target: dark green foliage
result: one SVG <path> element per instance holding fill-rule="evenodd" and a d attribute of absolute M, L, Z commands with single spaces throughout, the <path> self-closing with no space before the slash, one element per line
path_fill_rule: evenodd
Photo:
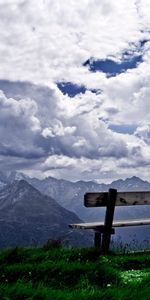
<path fill-rule="evenodd" d="M 3 262 L 5 262 L 7 264 L 12 264 L 18 262 L 23 262 L 24 258 L 25 258 L 24 251 L 22 248 L 14 247 L 16 248 L 9 249 L 5 252 L 2 253 L 5 253 L 3 260 Z"/>
<path fill-rule="evenodd" d="M 45 250 L 49 250 L 55 248 L 60 248 L 61 246 L 61 240 L 57 239 L 58 240 L 52 239 L 48 239 L 46 243 L 43 245 L 43 249 Z"/>
<path fill-rule="evenodd" d="M 109 300 L 122 300 L 131 299 L 142 300 L 140 299 L 148 300 L 150 292 L 150 252 L 136 253 L 120 255 L 116 255 L 100 256 L 98 249 L 83 249 L 76 248 L 68 249 L 48 243 L 46 247 L 40 248 L 23 249 L 19 248 L 10 249 L 0 252 L 0 261 L 1 265 L 0 272 L 0 300 L 76 300 Z"/>

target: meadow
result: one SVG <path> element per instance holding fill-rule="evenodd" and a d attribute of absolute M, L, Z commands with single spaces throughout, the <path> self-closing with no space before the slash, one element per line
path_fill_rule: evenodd
<path fill-rule="evenodd" d="M 133 300 L 148 300 L 150 293 L 150 251 L 117 254 L 113 252 L 106 256 L 100 255 L 99 250 L 92 248 L 65 248 L 59 245 L 47 244 L 41 248 L 17 248 L 2 250 L 0 252 L 0 300 L 89 300 L 126 300 L 124 299 Z"/>

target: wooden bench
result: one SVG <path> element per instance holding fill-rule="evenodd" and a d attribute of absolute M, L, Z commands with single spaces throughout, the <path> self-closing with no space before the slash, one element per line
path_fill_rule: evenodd
<path fill-rule="evenodd" d="M 114 234 L 115 232 L 114 228 L 116 227 L 133 226 L 150 225 L 150 218 L 146 219 L 122 220 L 113 221 L 115 206 L 122 206 L 145 205 L 150 205 L 150 191 L 140 192 L 119 192 L 115 189 L 109 189 L 109 192 L 93 193 L 86 193 L 84 196 L 84 205 L 87 207 L 106 207 L 105 219 L 104 222 L 96 222 L 86 223 L 74 224 L 70 224 L 69 227 L 75 229 L 93 229 L 95 232 L 95 237 L 94 241 L 95 247 L 99 247 L 103 253 L 107 253 L 109 249 L 111 234 Z"/>

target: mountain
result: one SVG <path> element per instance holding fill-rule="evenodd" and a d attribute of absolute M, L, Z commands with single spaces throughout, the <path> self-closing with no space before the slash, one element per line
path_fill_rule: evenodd
<path fill-rule="evenodd" d="M 98 191 L 103 188 L 98 184 L 94 182 L 83 182 L 85 181 L 72 182 L 65 180 L 60 180 L 50 177 L 40 180 L 35 178 L 29 179 L 27 181 L 44 194 L 49 195 L 55 199 L 58 203 L 67 209 L 68 209 L 74 212 L 78 215 L 84 217 L 82 218 L 86 220 L 87 209 L 83 206 L 83 198 L 85 193 L 89 191 Z"/>
<path fill-rule="evenodd" d="M 104 216 L 104 208 L 95 208 L 91 209 L 85 208 L 83 204 L 84 194 L 87 192 L 96 192 L 107 191 L 111 188 L 115 188 L 119 191 L 143 191 L 150 190 L 150 183 L 139 178 L 135 176 L 128 178 L 124 180 L 120 179 L 121 180 L 114 181 L 110 184 L 99 184 L 95 182 L 90 181 L 84 182 L 86 181 L 71 182 L 66 180 L 53 178 L 54 177 L 48 177 L 41 180 L 36 178 L 31 178 L 27 176 L 22 173 L 14 172 L 10 172 L 2 176 L 0 172 L 0 180 L 3 184 L 10 183 L 17 179 L 24 179 L 43 194 L 51 197 L 57 201 L 60 205 L 69 210 L 75 213 L 82 219 L 86 221 L 96 220 L 94 221 L 102 220 Z M 119 218 L 128 218 L 126 217 L 136 218 L 137 216 L 142 217 L 149 217 L 150 209 L 143 206 L 139 208 L 137 207 L 132 207 L 128 208 L 124 207 L 116 209 L 116 217 Z"/>
<path fill-rule="evenodd" d="M 84 194 L 88 192 L 96 192 L 107 191 L 111 188 L 115 188 L 119 191 L 137 191 L 150 190 L 150 182 L 144 181 L 139 178 L 134 176 L 135 177 L 128 178 L 124 180 L 120 180 L 114 181 L 110 184 L 100 184 L 91 181 L 85 182 L 84 181 L 72 182 L 64 180 L 60 180 L 50 177 L 41 180 L 34 178 L 28 178 L 27 181 L 44 194 L 49 195 L 55 199 L 59 204 L 68 209 L 74 212 L 82 219 L 86 221 L 95 221 L 102 220 L 104 216 L 105 209 L 101 208 L 92 208 L 94 209 L 85 208 L 83 204 Z M 128 218 L 126 217 L 136 218 L 137 216 L 142 217 L 149 217 L 150 212 L 150 208 L 149 208 L 143 206 L 139 208 L 137 207 L 124 207 L 116 209 L 116 218 Z"/>
<path fill-rule="evenodd" d="M 84 181 L 72 182 L 65 180 L 61 179 L 59 180 L 52 177 L 49 177 L 41 180 L 36 178 L 30 178 L 22 173 L 15 172 L 7 174 L 5 177 L 5 181 L 4 183 L 4 179 L 1 183 L 6 185 L 7 182 L 10 182 L 14 179 L 21 176 L 30 184 L 38 190 L 43 194 L 54 199 L 62 206 L 78 215 L 82 220 L 91 222 L 92 221 L 100 221 L 104 219 L 105 209 L 103 208 L 88 208 L 84 207 L 83 202 L 85 192 L 95 192 L 108 191 L 109 188 L 115 188 L 119 191 L 137 191 L 150 190 L 150 183 L 139 178 L 135 176 L 124 180 L 120 179 L 121 180 L 114 181 L 110 184 L 100 184 L 91 181 L 85 182 Z M 135 240 L 137 239 L 140 244 L 142 240 L 149 241 L 149 234 L 150 226 L 140 226 L 142 227 L 125 228 L 121 228 L 116 230 L 115 239 L 121 238 L 129 244 L 131 240 Z M 150 206 L 141 206 L 139 207 L 135 206 L 133 207 L 120 207 L 115 209 L 115 219 L 130 219 L 143 217 L 148 218 L 150 215 Z M 73 236 L 75 237 L 78 232 L 74 230 Z M 83 233 L 84 238 L 86 236 L 87 232 L 84 231 Z M 0 180 L 3 179 L 1 175 Z M 75 223 L 71 221 L 68 223 Z"/>
<path fill-rule="evenodd" d="M 119 179 L 121 180 L 113 181 L 110 185 L 110 187 L 118 189 L 120 191 L 150 191 L 150 183 L 148 181 L 144 181 L 138 177 L 134 176 L 133 177 L 125 179 L 126 180 Z"/>
<path fill-rule="evenodd" d="M 23 173 L 15 171 L 1 171 L 0 174 L 0 181 L 3 185 L 3 186 L 9 183 L 11 183 L 16 180 L 23 180 L 30 179 L 30 177 L 29 177 Z"/>
<path fill-rule="evenodd" d="M 18 246 L 27 246 L 32 245 L 34 240 L 34 244 L 41 245 L 49 239 L 61 239 L 65 244 L 76 245 L 89 245 L 91 240 L 88 233 L 86 235 L 81 232 L 77 232 L 73 235 L 72 232 L 68 227 L 68 224 L 71 223 L 82 222 L 74 213 L 67 210 L 59 205 L 55 200 L 48 196 L 42 195 L 39 191 L 24 180 L 19 181 L 15 181 L 11 183 L 6 185 L 0 192 L 0 247 Z"/>
<path fill-rule="evenodd" d="M 75 183 L 64 180 L 59 180 L 51 177 L 41 180 L 35 179 L 29 179 L 31 184 L 41 191 L 42 193 L 53 196 L 60 205 L 74 212 L 82 219 L 87 222 L 104 220 L 105 208 L 88 208 L 84 207 L 83 202 L 85 192 L 96 192 L 107 191 L 111 188 L 115 188 L 119 191 L 143 191 L 150 190 L 150 183 L 139 178 L 134 176 L 135 177 L 128 178 L 124 180 L 119 180 L 115 181 L 110 184 L 99 184 L 91 181 L 87 182 L 81 181 L 75 182 Z M 113 239 L 119 240 L 118 244 L 122 240 L 129 244 L 137 243 L 139 248 L 142 243 L 143 248 L 143 240 L 146 247 L 149 242 L 149 238 L 150 226 L 141 226 L 139 227 L 134 227 L 120 228 L 116 229 L 116 233 Z M 122 207 L 116 207 L 114 218 L 117 219 L 125 219 L 146 218 L 150 218 L 150 206 L 146 206 L 142 206 Z"/>

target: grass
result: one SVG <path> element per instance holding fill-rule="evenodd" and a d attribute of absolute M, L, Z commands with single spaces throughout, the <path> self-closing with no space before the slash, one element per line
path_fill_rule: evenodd
<path fill-rule="evenodd" d="M 124 299 L 148 300 L 150 292 L 150 251 L 141 253 L 115 254 L 104 256 L 100 256 L 98 250 L 93 248 L 81 249 L 78 248 L 66 249 L 57 244 L 57 247 L 49 245 L 48 247 L 38 248 L 17 248 L 4 250 L 0 252 L 0 300 L 73 300 L 77 299 L 84 300 L 126 300 Z"/>

